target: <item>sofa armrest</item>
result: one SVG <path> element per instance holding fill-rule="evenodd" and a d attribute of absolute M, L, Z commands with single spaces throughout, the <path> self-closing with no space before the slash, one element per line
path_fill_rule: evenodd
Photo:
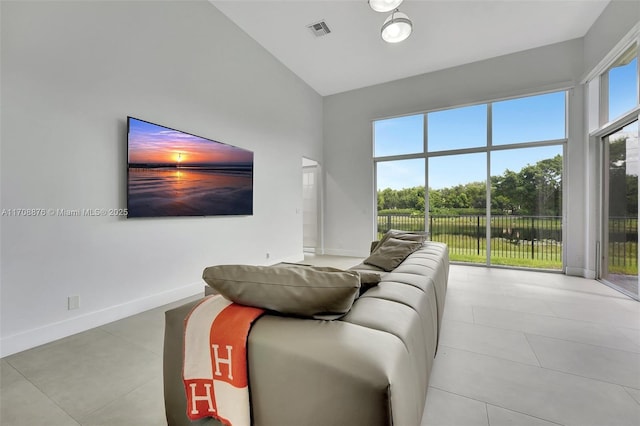
<path fill-rule="evenodd" d="M 389 333 L 342 321 L 303 320 L 294 318 L 265 315 L 256 322 L 249 338 L 248 353 L 253 413 L 255 425 L 288 425 L 322 426 L 331 425 L 369 426 L 418 425 L 424 408 L 415 396 L 417 381 L 406 347 L 399 338 Z"/>
<path fill-rule="evenodd" d="M 423 401 L 415 396 L 418 384 L 410 356 L 402 340 L 390 333 L 341 321 L 324 321 L 275 316 L 267 314 L 256 321 L 249 336 L 248 355 L 253 420 L 256 425 L 297 425 L 314 426 L 337 425 L 366 426 L 412 425 L 419 424 L 423 409 Z M 164 359 L 164 383 L 167 424 L 171 426 L 220 426 L 219 422 L 210 418 L 191 423 L 186 416 L 186 401 L 182 379 L 182 329 L 184 319 L 192 307 L 192 303 L 166 312 Z"/>

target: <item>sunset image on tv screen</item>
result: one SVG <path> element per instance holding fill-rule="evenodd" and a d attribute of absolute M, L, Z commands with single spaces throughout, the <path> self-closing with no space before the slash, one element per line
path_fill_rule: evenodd
<path fill-rule="evenodd" d="M 134 118 L 128 117 L 128 217 L 204 216 L 225 215 L 253 215 L 253 152 L 243 149 Z"/>

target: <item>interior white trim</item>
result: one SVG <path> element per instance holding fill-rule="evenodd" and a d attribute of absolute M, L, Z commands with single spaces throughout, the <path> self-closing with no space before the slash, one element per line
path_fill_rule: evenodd
<path fill-rule="evenodd" d="M 622 116 L 611 122 L 605 124 L 599 128 L 589 133 L 589 136 L 592 137 L 600 138 L 612 133 L 619 129 L 636 120 L 640 112 L 640 106 L 637 106 L 632 109 Z"/>
<path fill-rule="evenodd" d="M 596 279 L 596 271 L 595 271 L 585 268 L 566 267 L 566 275 L 573 276 L 582 277 L 588 279 Z"/>
<path fill-rule="evenodd" d="M 604 73 L 614 62 L 622 54 L 635 42 L 640 40 L 640 22 L 638 22 L 594 68 L 581 79 L 580 84 L 584 84 Z"/>
<path fill-rule="evenodd" d="M 444 107 L 421 110 L 412 112 L 394 115 L 389 115 L 371 119 L 372 125 L 377 121 L 405 117 L 422 114 L 425 114 L 473 106 L 499 102 L 521 98 L 542 95 L 562 91 L 567 91 L 574 87 L 575 83 L 572 81 L 562 81 L 557 83 L 541 86 L 532 91 L 525 89 L 519 89 L 515 91 L 503 92 L 479 101 L 468 102 Z"/>
<path fill-rule="evenodd" d="M 327 255 L 337 256 L 356 257 L 360 257 L 365 258 L 369 256 L 369 253 L 362 251 L 351 250 L 335 249 L 326 249 L 325 247 L 325 251 L 324 254 Z"/>

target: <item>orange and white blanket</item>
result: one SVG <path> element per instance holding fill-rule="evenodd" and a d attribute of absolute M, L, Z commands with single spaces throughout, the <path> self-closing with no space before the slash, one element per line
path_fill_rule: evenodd
<path fill-rule="evenodd" d="M 239 305 L 231 302 L 219 295 L 207 297 L 197 304 L 185 320 L 183 378 L 187 400 L 187 415 L 192 421 L 206 417 L 216 418 L 226 425 L 235 426 L 249 426 L 251 422 L 247 367 L 247 339 L 251 324 L 265 311 L 261 309 Z"/>

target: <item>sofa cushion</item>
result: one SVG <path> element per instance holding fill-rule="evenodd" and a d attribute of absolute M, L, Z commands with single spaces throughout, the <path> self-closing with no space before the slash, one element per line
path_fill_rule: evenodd
<path fill-rule="evenodd" d="M 365 286 L 369 287 L 374 286 L 381 281 L 381 273 L 377 272 L 365 270 L 360 270 L 351 268 L 348 270 L 357 272 L 360 277 L 361 286 Z"/>
<path fill-rule="evenodd" d="M 428 233 L 420 231 L 405 231 L 393 229 L 389 229 L 378 242 L 373 241 L 370 252 L 372 254 L 380 247 L 390 238 L 394 238 L 402 240 L 424 242 L 428 240 Z"/>
<path fill-rule="evenodd" d="M 348 270 L 357 272 L 360 277 L 360 283 L 361 285 L 359 293 L 361 295 L 371 288 L 376 286 L 381 280 L 382 275 L 384 272 L 379 270 L 360 269 L 356 267 L 352 267 Z M 362 265 L 356 265 L 361 267 Z"/>
<path fill-rule="evenodd" d="M 361 295 L 369 289 L 377 285 L 381 281 L 381 277 L 385 272 L 379 268 L 368 265 L 360 264 L 350 268 L 347 270 L 357 272 L 360 280 L 360 289 L 359 294 Z M 339 271 L 341 270 L 331 267 L 317 267 L 307 264 L 302 264 L 283 262 L 272 266 L 279 267 L 306 267 L 315 268 L 316 270 Z"/>
<path fill-rule="evenodd" d="M 360 271 L 367 272 L 375 273 L 381 275 L 381 276 L 387 273 L 387 272 L 380 268 L 376 266 L 365 264 L 364 261 L 363 262 L 359 264 L 349 268 L 349 270 L 354 270 L 360 272 Z"/>
<path fill-rule="evenodd" d="M 419 241 L 404 240 L 391 237 L 383 241 L 367 259 L 365 259 L 363 263 L 379 267 L 385 271 L 391 271 L 397 267 L 405 258 L 422 246 L 423 242 Z"/>
<path fill-rule="evenodd" d="M 272 266 L 232 265 L 219 265 L 206 268 L 203 273 L 203 280 L 226 298 L 236 303 L 298 316 L 320 319 L 336 319 L 347 313 L 360 292 L 360 277 L 357 272 L 325 267 L 317 267 L 286 265 L 286 267 Z"/>

